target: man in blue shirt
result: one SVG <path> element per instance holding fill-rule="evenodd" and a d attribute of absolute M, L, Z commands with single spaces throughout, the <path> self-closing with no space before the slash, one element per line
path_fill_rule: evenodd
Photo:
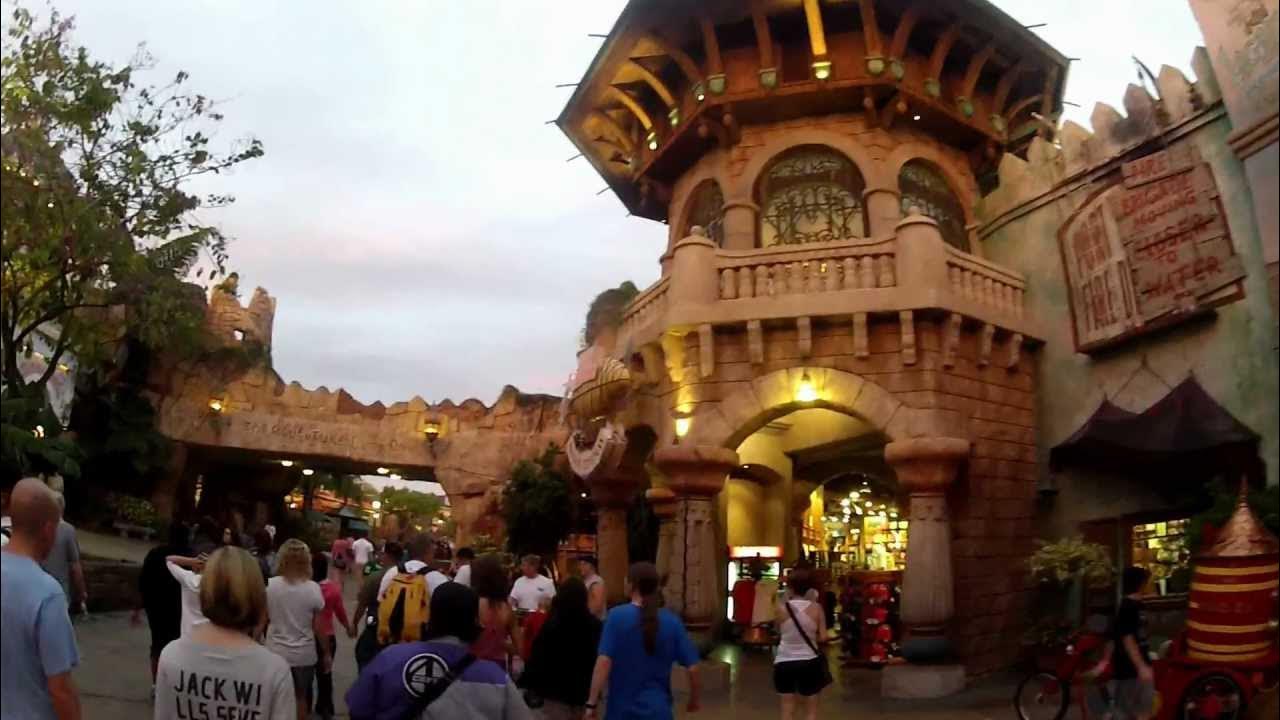
<path fill-rule="evenodd" d="M 670 681 L 672 667 L 676 663 L 688 668 L 690 689 L 687 711 L 696 712 L 699 706 L 701 684 L 696 665 L 700 658 L 679 618 L 673 612 L 658 608 L 659 577 L 653 564 L 642 562 L 631 565 L 627 580 L 632 602 L 610 610 L 605 621 L 587 703 L 587 720 L 598 718 L 597 707 L 607 682 L 606 720 L 665 720 L 673 718 L 673 702 Z"/>
<path fill-rule="evenodd" d="M 0 658 L 0 720 L 79 720 L 81 716 L 80 702 L 71 675 L 79 657 L 65 594 L 60 584 L 40 567 L 56 540 L 61 513 L 54 492 L 37 479 L 27 478 L 16 484 L 11 497 L 13 536 L 0 555 Z"/>

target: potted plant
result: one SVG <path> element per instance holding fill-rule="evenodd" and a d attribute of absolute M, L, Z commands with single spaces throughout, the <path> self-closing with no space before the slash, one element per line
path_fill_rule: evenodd
<path fill-rule="evenodd" d="M 1038 600 L 1033 607 L 1036 616 L 1029 631 L 1024 636 L 1023 641 L 1034 653 L 1038 665 L 1051 664 L 1059 656 L 1071 634 L 1083 624 L 1084 591 L 1086 587 L 1105 587 L 1113 581 L 1114 568 L 1107 548 L 1099 544 L 1086 542 L 1079 536 L 1041 544 L 1027 562 L 1032 575 L 1037 580 Z"/>

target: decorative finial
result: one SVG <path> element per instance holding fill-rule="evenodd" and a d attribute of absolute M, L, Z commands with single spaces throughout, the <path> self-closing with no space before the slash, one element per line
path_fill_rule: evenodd
<path fill-rule="evenodd" d="M 700 225 L 693 225 L 690 229 L 690 234 L 693 236 L 706 237 L 706 231 L 704 227 Z"/>

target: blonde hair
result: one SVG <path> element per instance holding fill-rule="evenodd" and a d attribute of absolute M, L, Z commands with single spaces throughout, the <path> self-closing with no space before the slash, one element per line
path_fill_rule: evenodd
<path fill-rule="evenodd" d="M 235 547 L 224 547 L 217 550 L 206 560 L 201 576 L 199 596 L 203 614 L 211 623 L 223 627 L 246 631 L 255 629 L 266 611 L 266 598 L 263 578 L 257 560 L 246 551 Z"/>
<path fill-rule="evenodd" d="M 312 579 L 312 569 L 311 552 L 307 544 L 297 538 L 287 540 L 280 546 L 277 557 L 277 574 L 292 582 Z"/>

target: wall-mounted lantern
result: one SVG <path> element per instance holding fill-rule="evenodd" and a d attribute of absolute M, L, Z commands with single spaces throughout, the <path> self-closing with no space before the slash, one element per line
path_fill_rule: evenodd
<path fill-rule="evenodd" d="M 424 425 L 422 431 L 424 436 L 433 447 L 440 434 L 441 430 L 440 425 L 436 420 L 428 420 Z"/>
<path fill-rule="evenodd" d="M 803 373 L 795 391 L 795 401 L 802 403 L 811 403 L 818 400 L 818 393 L 807 370 Z"/>

